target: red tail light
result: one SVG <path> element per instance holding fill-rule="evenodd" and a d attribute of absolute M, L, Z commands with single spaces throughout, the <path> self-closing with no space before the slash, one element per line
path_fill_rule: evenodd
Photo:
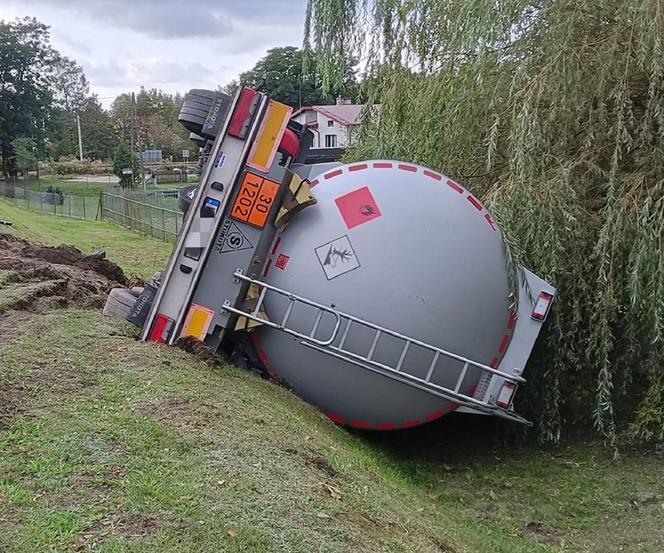
<path fill-rule="evenodd" d="M 297 135 L 292 129 L 286 128 L 283 135 L 281 142 L 278 150 L 293 158 L 297 157 L 300 147 L 300 143 L 299 139 Z"/>
<path fill-rule="evenodd" d="M 174 323 L 173 319 L 159 313 L 156 318 L 151 331 L 147 340 L 159 343 L 166 343 Z"/>
<path fill-rule="evenodd" d="M 545 291 L 541 291 L 532 313 L 531 316 L 534 319 L 540 321 L 544 321 L 546 318 L 552 302 L 555 297 L 551 294 Z"/>
<path fill-rule="evenodd" d="M 517 385 L 511 382 L 505 382 L 501 388 L 500 392 L 496 401 L 496 405 L 505 409 L 509 409 L 515 392 L 517 388 Z"/>
<path fill-rule="evenodd" d="M 259 95 L 257 91 L 247 88 L 243 88 L 231 119 L 229 126 L 228 134 L 241 139 L 245 139 L 249 129 L 259 101 Z"/>

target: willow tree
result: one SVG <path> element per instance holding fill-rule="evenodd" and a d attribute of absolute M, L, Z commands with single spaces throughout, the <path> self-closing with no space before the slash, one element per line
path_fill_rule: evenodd
<path fill-rule="evenodd" d="M 368 100 L 383 105 L 378 116 L 366 117 L 358 146 L 348 155 L 353 158 L 387 157 L 409 160 L 435 167 L 460 180 L 487 203 L 501 223 L 511 259 L 531 268 L 559 286 L 559 297 L 528 373 L 528 410 L 538 419 L 541 438 L 557 441 L 564 423 L 592 421 L 597 429 L 614 439 L 623 422 L 632 422 L 632 431 L 642 438 L 664 440 L 664 47 L 664 2 L 656 0 L 308 0 L 305 46 L 319 54 L 325 84 L 331 86 L 341 77 L 342 61 L 350 55 L 362 60 L 368 73 Z"/>

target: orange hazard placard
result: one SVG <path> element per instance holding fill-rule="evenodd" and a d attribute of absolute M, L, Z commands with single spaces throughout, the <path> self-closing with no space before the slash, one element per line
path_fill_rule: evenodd
<path fill-rule="evenodd" d="M 269 214 L 278 192 L 279 188 L 278 183 L 249 172 L 247 172 L 242 183 L 240 190 L 231 211 L 231 217 L 235 219 L 255 226 L 262 229 L 265 225 Z"/>

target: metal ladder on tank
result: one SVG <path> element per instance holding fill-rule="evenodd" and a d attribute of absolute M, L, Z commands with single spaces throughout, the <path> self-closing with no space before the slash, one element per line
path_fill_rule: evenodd
<path fill-rule="evenodd" d="M 524 424 L 531 423 L 511 410 L 490 402 L 492 385 L 484 386 L 483 398 L 469 396 L 461 391 L 470 367 L 480 369 L 480 380 L 497 379 L 511 383 L 515 386 L 526 381 L 520 375 L 521 370 L 515 369 L 512 375 L 440 348 L 305 298 L 245 275 L 240 269 L 233 274 L 236 279 L 256 286 L 260 291 L 257 301 L 253 303 L 251 311 L 245 311 L 234 306 L 228 301 L 223 304 L 222 311 L 227 311 L 247 318 L 295 337 L 305 346 L 400 382 L 465 407 L 467 411 L 496 416 Z M 401 371 L 402 366 L 411 345 L 432 353 L 433 357 L 424 378 Z M 389 365 L 372 359 L 379 340 L 384 334 L 404 342 L 397 364 Z M 344 348 L 346 340 L 353 325 L 364 327 L 372 331 L 374 335 L 371 345 L 366 355 L 361 355 Z M 454 387 L 446 387 L 432 381 L 440 358 L 452 359 L 463 363 Z M 288 299 L 288 304 L 280 322 L 272 321 L 260 316 L 267 292 L 272 292 Z M 310 332 L 306 333 L 289 328 L 288 324 L 296 304 L 306 305 L 317 310 Z M 333 317 L 334 325 L 330 336 L 323 339 L 314 337 L 325 313 Z M 338 337 L 338 344 L 334 344 Z"/>

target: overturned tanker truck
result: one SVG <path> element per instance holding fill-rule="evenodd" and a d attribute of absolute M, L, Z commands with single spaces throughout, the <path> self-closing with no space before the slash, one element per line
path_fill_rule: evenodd
<path fill-rule="evenodd" d="M 241 88 L 234 98 L 215 92 L 194 89 L 185 98 L 179 119 L 203 150 L 204 162 L 200 186 L 185 200 L 186 218 L 166 270 L 145 288 L 132 307 L 127 319 L 142 327 L 142 340 L 174 345 L 181 337 L 194 337 L 215 350 L 224 349 L 237 364 L 256 367 L 319 408 L 335 423 L 364 429 L 385 430 L 409 428 L 432 421 L 452 411 L 492 415 L 527 424 L 513 409 L 515 391 L 524 380 L 522 372 L 556 293 L 553 287 L 523 267 L 510 270 L 500 229 L 482 203 L 458 183 L 431 169 L 400 161 L 370 160 L 351 164 L 307 163 L 312 131 L 291 120 L 291 109 L 256 90 Z"/>

